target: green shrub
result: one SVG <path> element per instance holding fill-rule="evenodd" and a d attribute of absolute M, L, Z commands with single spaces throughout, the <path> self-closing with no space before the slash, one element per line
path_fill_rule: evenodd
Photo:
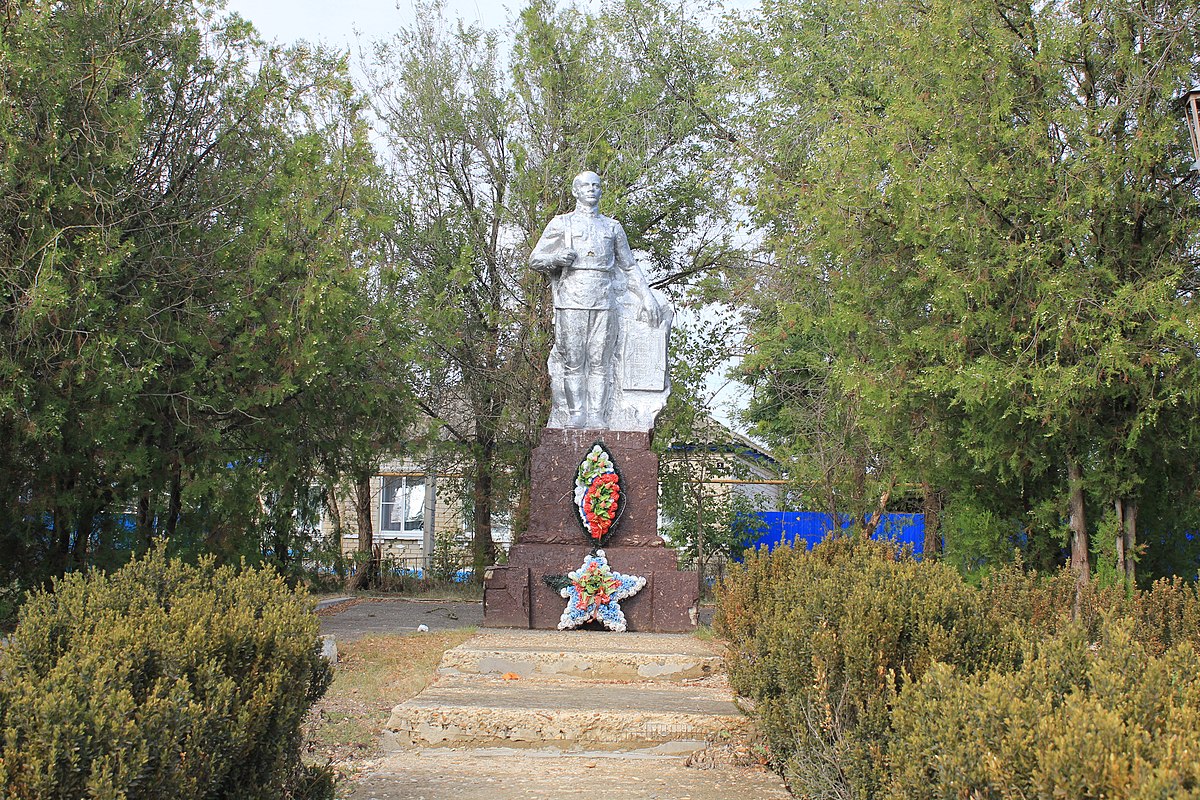
<path fill-rule="evenodd" d="M 52 592 L 35 593 L 23 607 L 12 639 L 0 654 L 0 797 L 14 800 L 100 798 L 248 798 L 322 797 L 333 794 L 328 772 L 304 767 L 300 761 L 300 724 L 306 711 L 328 686 L 332 671 L 319 654 L 317 622 L 305 595 L 291 591 L 273 571 L 216 567 L 210 558 L 194 566 L 167 559 L 159 549 L 111 574 L 71 575 L 56 582 Z"/>
<path fill-rule="evenodd" d="M 959 496 L 950 499 L 941 514 L 941 531 L 945 544 L 943 559 L 957 568 L 968 582 L 977 585 L 981 578 L 993 570 L 1012 562 L 1018 544 L 1016 540 L 1020 527 L 1016 521 L 998 516 L 975 497 Z"/>
<path fill-rule="evenodd" d="M 1037 638 L 1055 635 L 1073 621 L 1082 625 L 1092 639 L 1098 639 L 1101 624 L 1109 617 L 1127 618 L 1131 623 L 1134 637 L 1154 655 L 1160 655 L 1176 644 L 1188 642 L 1200 650 L 1200 590 L 1195 583 L 1186 582 L 1177 577 L 1160 579 L 1144 590 L 1092 581 L 1082 590 L 1076 602 L 1074 577 L 1066 567 L 1047 576 L 1027 570 L 1018 561 L 991 572 L 983 581 L 982 589 L 986 602 L 1011 631 L 1016 639 Z"/>
<path fill-rule="evenodd" d="M 1080 619 L 1096 639 L 1099 623 L 1106 617 L 1116 615 L 1130 620 L 1134 636 L 1152 655 L 1160 655 L 1176 644 L 1187 642 L 1200 650 L 1200 596 L 1196 584 L 1184 582 L 1179 577 L 1159 579 L 1146 590 L 1127 590 L 1121 586 L 1097 587 L 1094 582 L 1082 595 L 1080 601 Z"/>
<path fill-rule="evenodd" d="M 1076 587 L 1074 576 L 1065 568 L 1048 575 L 1039 574 L 1036 570 L 1027 570 L 1018 556 L 1015 561 L 991 570 L 982 580 L 980 590 L 984 603 L 1005 633 L 1003 638 L 1010 651 L 1007 661 L 1020 661 L 1023 644 L 1026 639 L 1052 635 L 1070 623 L 1074 609 Z"/>
<path fill-rule="evenodd" d="M 946 662 L 966 671 L 992 666 L 1011 652 L 979 592 L 963 582 L 955 570 L 944 564 L 916 562 L 892 543 L 845 537 L 824 541 L 810 552 L 786 547 L 750 555 L 742 567 L 732 572 L 719 591 L 715 628 L 729 643 L 728 668 L 735 691 L 754 701 L 756 716 L 776 764 L 798 796 L 813 798 L 868 798 L 876 796 L 885 782 L 891 706 L 906 683 L 921 677 L 934 662 Z"/>
<path fill-rule="evenodd" d="M 1131 619 L 1099 622 L 1100 639 L 1094 641 L 1083 624 L 1069 625 L 1060 633 L 1029 645 L 1022 669 L 967 676 L 947 665 L 936 665 L 917 683 L 906 688 L 895 705 L 889 759 L 892 773 L 887 796 L 898 799 L 929 798 L 988 800 L 992 798 L 1120 798 L 1124 800 L 1200 798 L 1200 659 L 1190 643 L 1176 645 L 1156 655 L 1136 640 Z"/>

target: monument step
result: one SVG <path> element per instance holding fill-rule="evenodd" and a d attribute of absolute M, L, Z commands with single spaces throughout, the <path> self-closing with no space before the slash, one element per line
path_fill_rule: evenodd
<path fill-rule="evenodd" d="M 547 677 L 565 679 L 676 682 L 701 679 L 723 674 L 724 662 L 714 646 L 688 635 L 619 633 L 591 631 L 559 631 L 518 630 L 502 632 L 484 632 L 445 653 L 440 668 L 441 674 L 513 675 L 528 679 Z"/>
<path fill-rule="evenodd" d="M 510 680 L 482 676 L 444 675 L 415 698 L 395 707 L 386 727 L 393 747 L 492 746 L 555 748 L 564 751 L 637 751 L 679 756 L 702 748 L 708 740 L 742 736 L 749 730 L 749 720 L 740 713 L 728 689 L 721 685 L 649 683 L 611 683 L 548 679 Z"/>
<path fill-rule="evenodd" d="M 442 748 L 395 752 L 380 760 L 370 773 L 352 782 L 350 797 L 356 800 L 517 800 L 593 800 L 597 798 L 619 798 L 623 800 L 662 800 L 666 798 L 697 800 L 728 800 L 732 798 L 753 798 L 757 800 L 792 800 L 779 777 L 759 768 L 720 765 L 711 769 L 690 768 L 683 761 L 614 754 L 565 754 L 558 751 L 514 750 L 461 750 Z"/>

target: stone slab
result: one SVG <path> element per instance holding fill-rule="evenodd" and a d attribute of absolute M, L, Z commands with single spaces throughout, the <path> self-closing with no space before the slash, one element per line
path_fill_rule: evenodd
<path fill-rule="evenodd" d="M 750 728 L 749 720 L 739 711 L 727 687 L 696 684 L 644 684 L 533 680 L 513 680 L 449 675 L 442 677 L 416 697 L 395 707 L 386 726 L 399 746 L 483 746 L 500 744 L 523 747 L 554 747 L 566 751 L 582 749 L 633 750 L 675 741 L 693 742 L 698 750 L 707 738 L 744 735 Z"/>
<path fill-rule="evenodd" d="M 758 800 L 786 800 L 790 798 L 779 777 L 759 768 L 726 766 L 714 769 L 691 769 L 678 759 L 599 754 L 565 755 L 558 751 L 507 750 L 473 751 L 439 749 L 406 751 L 390 755 L 378 763 L 372 771 L 354 783 L 350 800 L 510 800 L 592 800 L 600 796 L 629 800 L 729 800 L 733 798 L 754 798 Z"/>
<path fill-rule="evenodd" d="M 547 575 L 563 575 L 580 566 L 591 549 L 587 544 L 530 544 L 523 541 L 511 547 L 508 566 L 490 568 L 485 581 L 484 606 L 484 625 L 490 627 L 526 627 L 540 629 L 556 629 L 566 602 L 544 579 Z M 699 590 L 696 573 L 678 570 L 675 552 L 665 547 L 631 547 L 615 546 L 604 548 L 610 567 L 619 572 L 647 577 L 647 585 L 635 596 L 621 602 L 629 631 L 680 632 L 694 631 L 699 617 Z M 591 628 L 601 630 L 597 622 Z"/>
<path fill-rule="evenodd" d="M 611 455 L 619 473 L 626 496 L 624 510 L 608 543 L 612 547 L 664 547 L 657 529 L 658 455 L 650 450 L 650 433 L 575 429 L 548 429 L 543 429 L 539 444 L 531 454 L 530 515 L 528 529 L 521 537 L 521 543 L 575 544 L 588 541 L 574 507 L 574 481 L 579 464 L 595 443 L 601 442 Z"/>
<path fill-rule="evenodd" d="M 443 674 L 515 674 L 522 677 L 537 676 L 591 680 L 662 681 L 675 682 L 707 678 L 724 673 L 724 661 L 716 647 L 687 635 L 623 633 L 576 631 L 550 632 L 530 630 L 482 633 L 444 654 L 440 669 Z"/>
<path fill-rule="evenodd" d="M 490 627 L 515 628 L 530 628 L 531 610 L 531 571 L 528 566 L 516 563 L 510 563 L 503 566 L 496 566 L 486 569 L 484 578 L 485 584 L 483 604 L 484 612 L 484 624 Z"/>

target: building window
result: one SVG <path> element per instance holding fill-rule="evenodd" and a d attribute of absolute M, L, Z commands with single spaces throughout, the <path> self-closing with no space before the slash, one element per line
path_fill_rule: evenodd
<path fill-rule="evenodd" d="M 422 533 L 424 526 L 424 510 L 426 491 L 424 477 L 406 477 L 384 476 L 382 482 L 380 524 L 381 533 L 387 535 L 419 537 Z"/>

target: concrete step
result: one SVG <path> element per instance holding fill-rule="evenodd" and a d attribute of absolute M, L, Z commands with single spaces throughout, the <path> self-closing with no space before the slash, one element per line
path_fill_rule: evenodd
<path fill-rule="evenodd" d="M 724 673 L 723 660 L 715 646 L 689 635 L 673 634 L 616 633 L 593 631 L 519 631 L 483 632 L 445 654 L 440 667 L 441 674 L 515 675 L 525 678 L 550 677 L 592 680 L 685 681 L 706 678 Z"/>
<path fill-rule="evenodd" d="M 350 796 L 354 800 L 435 800 L 446 797 L 461 800 L 590 800 L 603 797 L 625 800 L 729 800 L 733 798 L 752 798 L 756 800 L 791 800 L 779 777 L 758 768 L 727 766 L 709 769 L 692 769 L 679 760 L 618 756 L 609 754 L 569 755 L 554 751 L 516 750 L 457 750 L 447 749 L 406 750 L 383 758 L 370 772 L 354 782 Z"/>
<path fill-rule="evenodd" d="M 702 748 L 707 741 L 744 736 L 749 729 L 749 720 L 740 713 L 728 689 L 719 681 L 688 684 L 596 682 L 542 678 L 507 680 L 482 676 L 444 675 L 415 698 L 395 707 L 386 728 L 391 748 L 449 746 L 554 748 L 561 751 L 618 751 L 680 756 Z"/>

